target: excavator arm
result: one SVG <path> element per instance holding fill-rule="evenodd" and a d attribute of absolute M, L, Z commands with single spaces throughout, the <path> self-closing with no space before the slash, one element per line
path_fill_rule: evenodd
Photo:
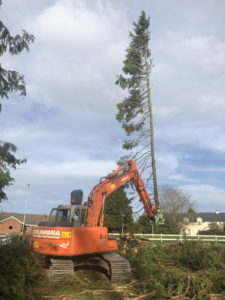
<path fill-rule="evenodd" d="M 86 222 L 86 226 L 103 226 L 104 220 L 104 203 L 106 198 L 112 193 L 120 187 L 130 181 L 133 183 L 138 193 L 143 204 L 144 208 L 146 212 L 149 217 L 156 217 L 158 213 L 159 207 L 159 203 L 156 203 L 155 207 L 151 202 L 150 197 L 146 190 L 144 183 L 138 171 L 135 161 L 128 160 L 125 165 L 121 166 L 116 170 L 112 173 L 108 175 L 98 184 L 93 188 L 89 196 L 88 201 L 88 206 Z"/>

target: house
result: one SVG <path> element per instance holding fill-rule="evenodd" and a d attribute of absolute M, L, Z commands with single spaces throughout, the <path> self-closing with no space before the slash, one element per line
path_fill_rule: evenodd
<path fill-rule="evenodd" d="M 48 220 L 48 216 L 46 215 L 26 214 L 25 217 L 25 225 L 24 222 L 24 214 L 18 213 L 12 213 L 0 212 L 0 234 L 10 234 L 19 235 L 23 233 L 24 232 L 28 234 L 30 233 L 32 227 L 37 226 L 39 222 Z"/>
<path fill-rule="evenodd" d="M 192 212 L 187 214 L 183 214 L 182 227 L 182 231 L 184 234 L 191 235 L 197 235 L 199 231 L 205 230 L 209 230 L 210 229 L 210 225 L 215 224 L 217 225 L 219 229 L 223 230 L 224 229 L 225 219 L 225 213 L 219 212 L 220 211 L 216 211 L 212 213 L 205 213 L 207 212 L 200 213 Z"/>

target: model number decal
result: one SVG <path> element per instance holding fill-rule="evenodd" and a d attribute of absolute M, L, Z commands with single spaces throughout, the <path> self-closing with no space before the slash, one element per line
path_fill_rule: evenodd
<path fill-rule="evenodd" d="M 71 238 L 71 232 L 61 232 L 61 238 Z"/>

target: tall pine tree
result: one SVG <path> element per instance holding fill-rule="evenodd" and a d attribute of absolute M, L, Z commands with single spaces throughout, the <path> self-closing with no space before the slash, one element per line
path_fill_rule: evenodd
<path fill-rule="evenodd" d="M 151 92 L 150 83 L 150 76 L 152 65 L 151 52 L 149 48 L 150 34 L 149 28 L 150 24 L 150 18 L 148 18 L 143 10 L 137 23 L 133 23 L 134 28 L 134 32 L 130 32 L 131 43 L 126 51 L 126 56 L 123 62 L 123 74 L 117 77 L 116 84 L 128 91 L 128 96 L 123 99 L 123 101 L 117 104 L 118 112 L 116 116 L 117 120 L 121 123 L 129 139 L 125 140 L 123 144 L 123 149 L 132 150 L 128 157 L 137 160 L 141 172 L 148 169 L 148 173 L 146 185 L 149 184 L 151 177 L 153 181 L 154 199 L 158 206 L 158 191 L 156 170 L 155 157 L 153 117 Z"/>

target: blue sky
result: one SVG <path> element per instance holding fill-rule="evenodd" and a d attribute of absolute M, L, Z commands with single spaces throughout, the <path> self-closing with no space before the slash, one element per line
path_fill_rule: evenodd
<path fill-rule="evenodd" d="M 13 172 L 16 181 L 8 190 L 8 201 L 0 204 L 3 211 L 24 212 L 25 205 L 28 213 L 48 213 L 51 207 L 68 202 L 72 189 L 83 188 L 85 199 L 94 185 L 104 176 L 117 167 L 115 163 L 124 153 L 121 147 L 125 135 L 119 124 L 115 119 L 116 104 L 123 99 L 124 93 L 115 84 L 116 76 L 121 73 L 122 64 L 129 41 L 128 33 L 143 9 L 151 18 L 151 39 L 150 46 L 155 65 L 152 71 L 151 82 L 154 114 L 158 180 L 160 185 L 168 185 L 177 186 L 190 195 L 197 211 L 224 211 L 225 193 L 225 33 L 225 2 L 221 0 L 169 0 L 136 1 L 132 0 L 115 1 L 87 0 L 8 0 L 3 2 L 0 17 L 14 35 L 24 29 L 35 35 L 35 41 L 30 48 L 30 52 L 15 56 L 4 55 L 1 62 L 4 67 L 17 70 L 24 74 L 27 86 L 27 97 L 23 99 L 17 95 L 11 95 L 10 99 L 2 101 L 3 107 L 0 117 L 1 139 L 15 143 L 18 147 L 18 157 L 26 157 L 29 162 Z M 134 202 L 134 208 L 139 205 Z"/>

